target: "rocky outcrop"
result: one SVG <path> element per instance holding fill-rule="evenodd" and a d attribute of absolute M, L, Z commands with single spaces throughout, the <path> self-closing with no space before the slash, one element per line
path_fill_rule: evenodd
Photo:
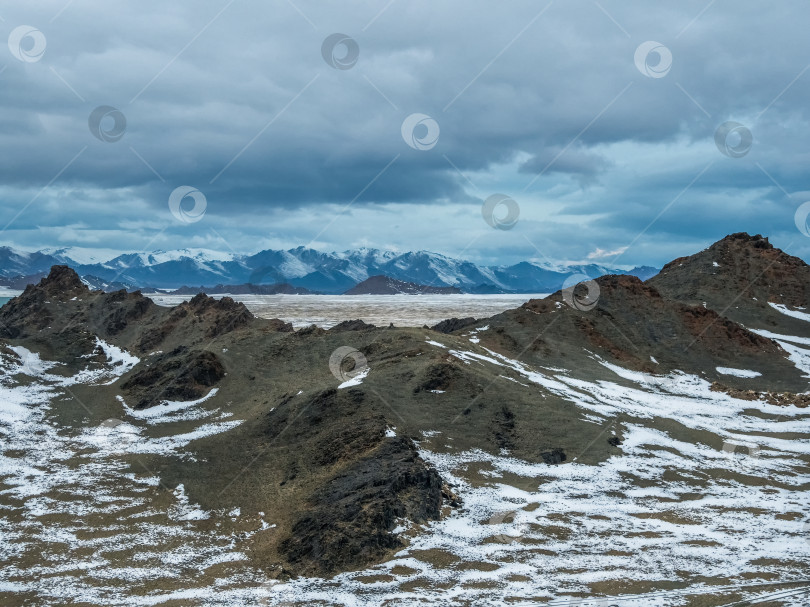
<path fill-rule="evenodd" d="M 772 405 L 783 406 L 795 406 L 799 408 L 807 408 L 810 404 L 810 394 L 799 394 L 788 392 L 775 392 L 767 391 L 763 392 L 750 389 L 743 389 L 731 388 L 718 382 L 713 382 L 710 387 L 710 390 L 716 392 L 723 392 L 737 399 L 752 401 L 762 401 Z"/>
<path fill-rule="evenodd" d="M 332 332 L 357 331 L 361 331 L 375 328 L 375 325 L 369 324 L 359 319 L 354 320 L 349 320 L 340 322 L 329 329 Z"/>
<path fill-rule="evenodd" d="M 810 335 L 810 324 L 787 320 L 767 304 L 772 303 L 795 307 L 805 306 L 810 299 L 810 266 L 803 261 L 776 248 L 763 236 L 737 233 L 728 236 L 695 255 L 679 258 L 665 265 L 659 274 L 646 282 L 665 297 L 696 306 L 704 306 L 734 321 L 748 326 L 771 330 L 775 325 L 784 325 L 791 335 Z"/>
<path fill-rule="evenodd" d="M 452 333 L 460 330 L 475 324 L 477 321 L 474 317 L 456 318 L 456 317 L 444 320 L 431 327 L 432 330 L 442 333 Z"/>
<path fill-rule="evenodd" d="M 407 282 L 395 279 L 382 275 L 377 275 L 369 278 L 358 284 L 344 293 L 346 295 L 382 295 L 405 294 L 415 295 L 416 294 L 458 294 L 462 292 L 454 287 L 438 287 Z"/>
<path fill-rule="evenodd" d="M 56 319 L 52 306 L 59 302 L 66 302 L 90 295 L 90 291 L 81 281 L 76 273 L 66 266 L 54 266 L 48 275 L 35 285 L 28 285 L 23 293 L 10 301 L 0 309 L 0 336 L 8 338 L 17 338 L 36 333 L 52 325 Z"/>
<path fill-rule="evenodd" d="M 139 293 L 90 291 L 70 270 L 56 266 L 46 278 L 0 309 L 0 331 L 5 339 L 68 365 L 106 364 L 99 338 L 141 359 L 117 381 L 71 387 L 77 400 L 59 402 L 85 426 L 124 415 L 117 396 L 139 411 L 166 402 L 204 400 L 166 423 L 141 425 L 142 437 L 159 440 L 174 431 L 190 434 L 201 423 L 228 423 L 227 432 L 195 435 L 181 457 L 157 455 L 148 464 L 168 487 L 183 484 L 189 499 L 207 511 L 272 513 L 274 525 L 257 533 L 244 549 L 258 566 L 288 575 L 329 575 L 378 562 L 402 547 L 407 539 L 396 529 L 436 520 L 461 502 L 420 454 L 420 446 L 437 453 L 479 449 L 494 454 L 502 453 L 540 465 L 602 462 L 621 448 L 621 434 L 598 436 L 593 422 L 572 405 L 570 393 L 546 386 L 567 374 L 573 392 L 578 379 L 639 385 L 639 378 L 681 369 L 715 383 L 713 388 L 746 400 L 807 407 L 806 381 L 777 343 L 748 329 L 750 325 L 722 312 L 718 302 L 733 300 L 728 285 L 741 285 L 752 271 L 782 282 L 755 284 L 762 310 L 775 312 L 771 331 L 785 333 L 782 315 L 766 302 L 806 306 L 805 285 L 786 282 L 805 280 L 803 267 L 759 237 L 732 235 L 710 258 L 685 258 L 666 267 L 662 278 L 645 282 L 631 276 L 605 276 L 594 281 L 599 293 L 592 305 L 577 307 L 560 292 L 487 319 L 451 318 L 429 328 L 378 328 L 359 320 L 342 322 L 328 331 L 314 326 L 294 331 L 288 322 L 255 318 L 242 303 L 200 295 L 173 308 L 159 307 Z M 347 346 L 362 353 L 367 365 L 361 380 L 348 387 L 340 369 L 329 368 L 332 354 Z M 762 375 L 755 379 L 719 374 L 718 367 L 755 370 Z M 20 357 L 0 344 L 0 362 L 13 366 Z M 698 282 L 682 267 L 706 267 Z M 714 259 L 725 259 L 727 273 L 715 273 Z M 714 300 L 678 299 L 681 292 Z M 646 373 L 628 374 L 613 365 Z M 749 302 L 739 310 L 761 310 Z"/>
<path fill-rule="evenodd" d="M 594 354 L 610 362 L 649 373 L 665 373 L 676 369 L 720 379 L 715 367 L 768 369 L 796 385 L 801 378 L 778 344 L 747 329 L 740 324 L 703 305 L 692 305 L 664 296 L 650 280 L 646 283 L 633 276 L 610 276 L 599 277 L 590 284 L 593 299 L 585 299 L 585 293 L 558 292 L 542 300 L 531 300 L 518 309 L 478 322 L 489 327 L 478 333 L 482 344 L 507 354 L 522 352 L 525 358 L 541 365 L 591 365 L 588 361 Z"/>
<path fill-rule="evenodd" d="M 210 351 L 190 351 L 183 346 L 169 353 L 157 356 L 151 360 L 148 367 L 135 373 L 122 384 L 122 388 L 137 400 L 136 409 L 145 409 L 159 404 L 163 401 L 189 401 L 201 398 L 225 376 L 225 369 L 218 357 Z"/>
<path fill-rule="evenodd" d="M 441 477 L 420 458 L 412 442 L 403 437 L 382 439 L 362 458 L 354 462 L 328 481 L 306 505 L 302 514 L 280 546 L 282 553 L 293 567 L 308 574 L 325 575 L 353 569 L 374 561 L 405 545 L 396 534 L 391 533 L 400 518 L 420 523 L 439 519 L 443 498 Z"/>

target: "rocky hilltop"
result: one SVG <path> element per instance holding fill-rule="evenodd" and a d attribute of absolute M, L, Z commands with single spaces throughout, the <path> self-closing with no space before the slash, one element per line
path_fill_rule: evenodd
<path fill-rule="evenodd" d="M 694 305 L 702 305 L 728 318 L 747 326 L 763 329 L 783 328 L 786 334 L 809 336 L 810 325 L 804 321 L 793 319 L 774 309 L 773 304 L 798 308 L 805 307 L 810 300 L 810 267 L 803 260 L 787 254 L 771 245 L 765 236 L 737 233 L 728 236 L 695 255 L 676 259 L 666 265 L 657 276 L 647 282 L 668 298 Z"/>
<path fill-rule="evenodd" d="M 378 295 L 409 294 L 407 295 L 426 294 L 458 294 L 462 292 L 456 287 L 439 287 L 398 280 L 384 275 L 377 275 L 367 279 L 345 292 L 346 295 L 363 295 L 367 294 Z"/>
<path fill-rule="evenodd" d="M 171 403 L 199 401 L 198 406 L 241 423 L 224 433 L 197 436 L 189 445 L 187 457 L 152 454 L 134 456 L 131 461 L 156 472 L 167 487 L 183 485 L 189 498 L 204 508 L 273 513 L 274 526 L 255 535 L 243 547 L 260 567 L 280 577 L 303 574 L 330 575 L 378 562 L 406 544 L 402 526 L 418 528 L 463 506 L 445 478 L 419 455 L 419 444 L 447 453 L 474 449 L 550 466 L 565 462 L 598 463 L 621 451 L 621 429 L 594 437 L 593 426 L 556 386 L 555 373 L 575 379 L 626 381 L 612 370 L 619 367 L 654 378 L 676 370 L 698 376 L 726 391 L 779 391 L 783 403 L 807 389 L 807 381 L 780 343 L 752 330 L 761 318 L 776 333 L 788 334 L 799 321 L 769 305 L 775 302 L 790 311 L 809 304 L 808 265 L 771 247 L 764 238 L 736 234 L 693 256 L 672 262 L 654 279 L 610 275 L 486 319 L 451 319 L 431 329 L 380 328 L 351 320 L 326 331 L 314 326 L 295 331 L 286 321 L 255 318 L 241 303 L 200 294 L 173 308 L 159 307 L 140 293 L 91 291 L 68 266 L 54 266 L 46 277 L 0 309 L 1 347 L 23 347 L 61 365 L 54 371 L 67 377 L 106 363 L 105 343 L 138 358 L 115 382 L 74 385 L 57 409 L 65 424 L 96 425 L 107 419 L 166 409 Z M 195 427 L 191 416 L 160 426 L 144 426 L 143 433 L 182 433 Z M 757 377 L 721 373 L 724 368 L 756 370 Z"/>

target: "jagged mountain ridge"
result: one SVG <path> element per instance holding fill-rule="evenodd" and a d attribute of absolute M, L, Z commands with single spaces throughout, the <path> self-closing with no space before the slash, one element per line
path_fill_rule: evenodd
<path fill-rule="evenodd" d="M 583 274 L 593 278 L 607 274 L 632 274 L 644 279 L 657 272 L 656 268 L 640 267 L 628 271 L 609 268 L 595 264 L 563 266 L 552 268 L 528 261 L 508 266 L 484 266 L 426 251 L 399 253 L 366 248 L 335 253 L 326 253 L 303 247 L 287 250 L 265 250 L 253 255 L 238 255 L 202 249 L 183 249 L 175 251 L 123 254 L 104 262 L 86 263 L 93 258 L 85 252 L 78 253 L 68 249 L 34 253 L 23 253 L 8 247 L 0 247 L 0 278 L 10 280 L 37 275 L 37 279 L 55 265 L 68 265 L 83 277 L 92 276 L 94 286 L 111 281 L 137 288 L 175 289 L 184 285 L 271 284 L 285 283 L 314 292 L 340 294 L 375 275 L 384 275 L 392 279 L 433 287 L 455 287 L 462 291 L 486 293 L 511 292 L 539 293 L 556 291 L 571 274 Z"/>
<path fill-rule="evenodd" d="M 396 280 L 386 276 L 378 275 L 365 280 L 346 292 L 345 295 L 354 295 L 373 294 L 378 295 L 401 294 L 457 294 L 462 292 L 454 287 L 436 287 L 426 286 L 408 282 Z"/>

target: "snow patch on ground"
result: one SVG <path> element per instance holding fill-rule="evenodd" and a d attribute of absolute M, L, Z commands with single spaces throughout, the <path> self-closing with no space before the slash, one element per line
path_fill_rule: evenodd
<path fill-rule="evenodd" d="M 538 390 L 560 395 L 594 424 L 595 436 L 609 419 L 621 418 L 621 444 L 614 456 L 596 467 L 576 462 L 576 455 L 560 465 L 538 464 L 480 451 L 437 453 L 420 446 L 420 454 L 442 474 L 465 504 L 446 519 L 429 524 L 387 563 L 328 579 L 300 578 L 279 585 L 245 563 L 229 569 L 226 565 L 247 558 L 235 547 L 237 538 L 216 530 L 219 520 L 244 519 L 240 512 L 207 512 L 189 501 L 181 484 L 171 494 L 161 489 L 156 476 L 131 473 L 117 452 L 96 444 L 91 455 L 84 451 L 105 433 L 70 433 L 49 420 L 50 403 L 64 385 L 48 374 L 51 363 L 31 361 L 41 381 L 26 386 L 14 380 L 15 364 L 0 379 L 0 504 L 0 550 L 10 565 L 0 571 L 0 590 L 34 593 L 40 602 L 102 604 L 157 605 L 173 602 L 212 606 L 282 603 L 375 606 L 387 602 L 408 607 L 469 602 L 484 605 L 526 604 L 544 600 L 555 606 L 590 591 L 590 584 L 636 582 L 653 586 L 665 580 L 716 578 L 728 589 L 746 577 L 784 581 L 808 576 L 802 566 L 810 560 L 806 529 L 810 410 L 739 400 L 711 390 L 706 379 L 681 373 L 658 377 L 599 361 L 616 374 L 616 381 L 590 382 L 573 378 L 561 370 L 537 370 L 498 354 L 450 350 L 464 362 L 510 369 Z M 207 423 L 182 434 L 148 439 L 141 424 L 182 420 L 202 401 L 163 404 L 164 409 L 111 428 L 119 432 L 139 430 L 125 453 L 176 453 L 195 438 L 226 430 L 239 422 Z M 690 604 L 683 591 L 615 597 L 595 604 L 680 607 Z M 33 566 L 23 565 L 28 544 L 52 546 Z M 471 466 L 481 467 L 485 484 L 471 485 L 464 475 Z M 683 439 L 681 427 L 705 431 L 698 442 Z M 690 585 L 692 593 L 716 590 L 707 581 Z M 741 589 L 745 600 L 763 594 L 752 585 Z M 138 545 L 136 558 L 120 558 L 121 552 Z M 441 564 L 431 562 L 429 554 L 450 554 Z M 272 529 L 260 515 L 254 531 Z M 481 568 L 458 567 L 458 560 L 482 564 Z M 746 454 L 725 446 L 748 445 Z M 397 523 L 397 532 L 409 534 L 408 525 Z M 162 495 L 168 502 L 159 508 L 152 505 Z M 801 596 L 788 606 L 805 604 Z M 189 569 L 206 575 L 188 576 Z"/>
<path fill-rule="evenodd" d="M 431 340 L 426 340 L 426 343 L 433 346 L 443 348 L 448 348 L 445 345 L 435 341 Z"/>
<path fill-rule="evenodd" d="M 781 313 L 791 317 L 810 322 L 810 313 L 801 312 L 796 310 L 792 310 L 785 305 L 776 303 L 768 302 L 770 306 Z"/>
<path fill-rule="evenodd" d="M 356 375 L 345 381 L 338 386 L 338 389 L 341 389 L 354 386 L 361 385 L 364 378 L 366 378 L 371 368 L 366 367 Z"/>
<path fill-rule="evenodd" d="M 721 367 L 716 367 L 716 371 L 721 374 L 733 376 L 743 378 L 753 378 L 761 376 L 761 373 L 755 371 L 749 370 L 731 368 Z"/>
<path fill-rule="evenodd" d="M 810 345 L 810 339 L 796 336 L 789 336 L 777 334 L 765 330 L 751 329 L 752 332 L 774 340 L 787 352 L 790 360 L 796 368 L 803 372 L 805 376 L 810 378 L 810 350 L 799 347 L 795 344 Z"/>
<path fill-rule="evenodd" d="M 184 412 L 201 404 L 213 397 L 218 393 L 218 388 L 212 388 L 207 394 L 199 399 L 188 401 L 164 401 L 160 404 L 143 410 L 135 410 L 126 405 L 123 398 L 120 396 L 116 397 L 124 406 L 127 415 L 139 419 L 147 420 L 147 423 L 153 424 L 192 419 L 198 419 L 200 415 L 182 416 L 172 415 L 180 412 Z M 206 416 L 215 413 L 214 412 L 203 412 Z"/>

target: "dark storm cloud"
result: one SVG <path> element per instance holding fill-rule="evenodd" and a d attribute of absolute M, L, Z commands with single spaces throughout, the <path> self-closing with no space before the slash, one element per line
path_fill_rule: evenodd
<path fill-rule="evenodd" d="M 650 243 L 704 244 L 736 228 L 789 234 L 797 192 L 807 191 L 810 74 L 803 72 L 810 59 L 800 0 L 766 7 L 756 2 L 680 2 L 663 6 L 640 2 L 471 3 L 353 2 L 330 6 L 315 2 L 250 3 L 238 1 L 107 3 L 55 1 L 4 8 L 2 30 L 6 36 L 22 23 L 41 29 L 48 43 L 41 61 L 21 62 L 7 52 L 0 93 L 0 181 L 3 191 L 3 226 L 25 207 L 8 232 L 33 245 L 57 225 L 76 225 L 89 243 L 96 229 L 106 246 L 139 247 L 150 237 L 122 226 L 171 223 L 166 201 L 175 186 L 190 184 L 204 192 L 210 201 L 206 221 L 235 248 L 253 248 L 259 235 L 272 234 L 273 244 L 303 244 L 342 210 L 352 227 L 324 235 L 322 245 L 346 248 L 368 238 L 373 245 L 395 244 L 391 226 L 410 239 L 405 248 L 460 252 L 468 227 L 460 227 L 436 241 L 434 224 L 481 226 L 477 201 L 496 191 L 505 191 L 526 205 L 521 230 L 557 257 L 584 258 L 595 249 L 613 251 L 629 244 L 674 198 L 678 200 L 647 231 Z M 426 152 L 407 147 L 399 131 L 404 119 L 415 111 L 433 117 L 441 128 L 437 145 Z M 754 143 L 750 154 L 736 160 L 722 155 L 714 144 L 715 129 L 729 119 L 750 128 Z M 646 78 L 633 63 L 637 46 L 654 39 L 672 51 L 672 67 L 663 78 Z M 91 135 L 87 117 L 99 105 L 115 106 L 127 119 L 122 140 L 108 144 Z M 352 69 L 333 69 L 322 58 L 323 39 L 338 31 L 355 38 L 360 53 Z M 492 258 L 514 256 L 494 235 L 471 254 Z M 183 228 L 182 237 L 208 244 L 203 222 Z M 642 239 L 625 261 L 651 257 Z M 390 204 L 401 205 L 406 217 L 392 221 Z M 810 247 L 799 239 L 796 251 L 810 254 Z"/>

